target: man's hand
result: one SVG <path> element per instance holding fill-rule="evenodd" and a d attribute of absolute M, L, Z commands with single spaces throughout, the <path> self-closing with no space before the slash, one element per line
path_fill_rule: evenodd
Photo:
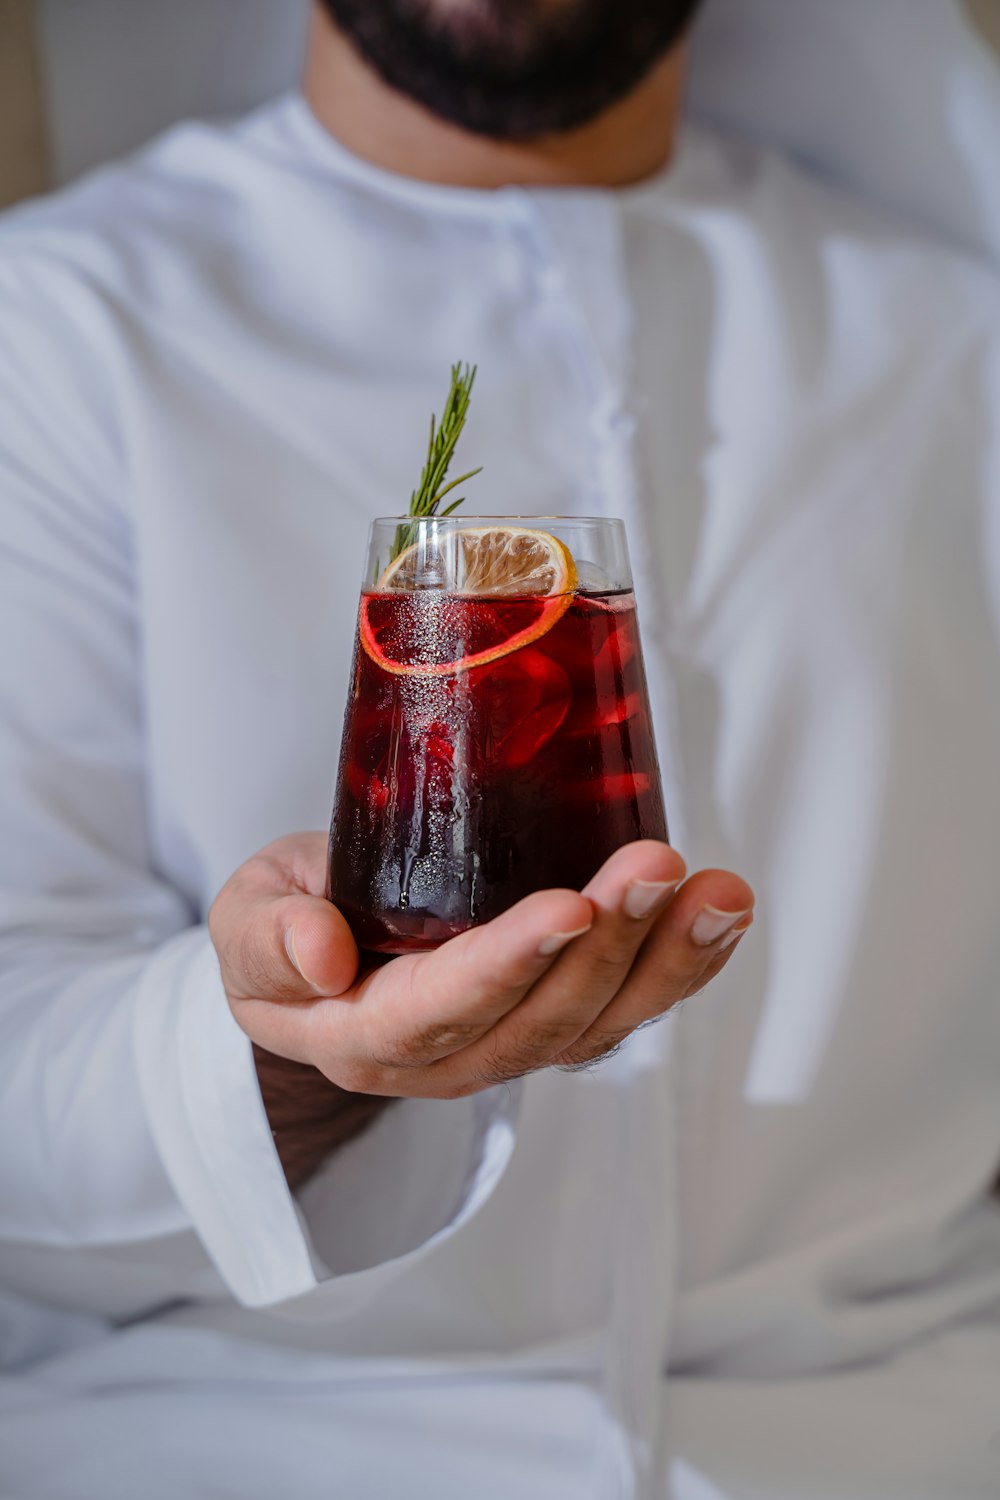
<path fill-rule="evenodd" d="M 319 832 L 282 838 L 245 864 L 223 888 L 208 917 L 233 1015 L 256 1045 L 261 1081 L 279 1143 L 295 1126 L 295 1113 L 329 1125 L 313 1156 L 338 1143 L 334 1116 L 370 1117 L 351 1096 L 457 1098 L 545 1067 L 585 1065 L 607 1054 L 635 1030 L 702 988 L 723 967 L 752 918 L 753 893 L 738 875 L 706 870 L 687 879 L 681 855 L 663 843 L 640 841 L 617 851 L 582 892 L 551 890 L 533 894 L 490 923 L 451 940 L 435 951 L 402 957 L 358 971 L 359 955 L 344 917 L 324 899 L 326 839 Z M 313 1162 L 299 1162 L 294 1175 L 301 1176 Z"/>

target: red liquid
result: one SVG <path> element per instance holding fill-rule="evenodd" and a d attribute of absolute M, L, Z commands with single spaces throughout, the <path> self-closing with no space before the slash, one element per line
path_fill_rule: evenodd
<path fill-rule="evenodd" d="M 360 644 L 356 646 L 353 689 L 346 714 L 337 798 L 330 838 L 330 893 L 364 949 L 392 954 L 428 948 L 495 916 L 534 890 L 552 887 L 582 888 L 613 850 L 637 838 L 667 838 L 666 826 L 632 594 L 575 595 L 568 609 L 538 640 L 471 670 L 441 670 L 448 662 L 492 648 L 541 621 L 553 601 L 530 598 L 492 599 L 433 593 L 396 593 L 363 595 L 362 611 L 381 650 L 394 662 L 438 665 L 439 675 L 398 675 L 379 665 Z"/>

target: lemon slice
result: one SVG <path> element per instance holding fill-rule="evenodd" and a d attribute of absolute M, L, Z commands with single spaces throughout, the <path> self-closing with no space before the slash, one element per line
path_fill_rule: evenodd
<path fill-rule="evenodd" d="M 495 661 L 534 643 L 547 633 L 570 607 L 577 584 L 577 571 L 570 550 L 552 534 L 534 528 L 499 525 L 461 528 L 447 533 L 447 545 L 438 547 L 416 544 L 406 549 L 383 571 L 375 594 L 362 596 L 359 636 L 365 652 L 381 667 L 392 674 L 425 677 L 454 675 Z M 445 661 L 413 661 L 412 651 L 399 649 L 407 633 L 396 615 L 381 621 L 372 603 L 394 593 L 421 596 L 433 610 L 436 596 L 454 621 L 475 604 L 495 601 L 509 629 L 486 647 Z M 424 620 L 419 636 L 427 637 L 429 620 Z"/>
<path fill-rule="evenodd" d="M 576 567 L 568 547 L 548 532 L 521 527 L 495 526 L 461 528 L 450 533 L 448 547 L 409 546 L 384 571 L 379 582 L 379 589 L 411 591 L 427 586 L 427 580 L 450 592 L 492 597 L 505 596 L 545 597 L 572 592 L 577 582 Z"/>

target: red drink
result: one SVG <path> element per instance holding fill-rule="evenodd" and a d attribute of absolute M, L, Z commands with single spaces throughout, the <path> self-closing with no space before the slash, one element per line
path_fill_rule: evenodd
<path fill-rule="evenodd" d="M 428 589 L 363 593 L 352 690 L 345 721 L 337 799 L 330 841 L 330 897 L 344 913 L 361 948 L 394 954 L 428 948 L 495 916 L 534 890 L 551 887 L 581 888 L 615 849 L 636 838 L 666 838 L 666 826 L 632 594 L 628 589 L 541 597 L 486 597 Z"/>

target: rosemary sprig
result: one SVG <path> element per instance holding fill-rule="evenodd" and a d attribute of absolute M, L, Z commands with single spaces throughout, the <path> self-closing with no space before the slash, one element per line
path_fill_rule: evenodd
<path fill-rule="evenodd" d="M 447 475 L 457 444 L 465 425 L 477 369 L 475 365 L 457 363 L 452 366 L 449 392 L 439 423 L 432 414 L 427 455 L 418 486 L 411 494 L 409 513 L 414 519 L 436 515 L 441 501 L 459 486 L 482 472 L 481 466 L 445 483 Z M 398 527 L 389 561 L 393 561 L 416 539 L 417 527 L 404 524 Z M 464 497 L 458 497 L 439 513 L 447 517 L 463 503 Z"/>

